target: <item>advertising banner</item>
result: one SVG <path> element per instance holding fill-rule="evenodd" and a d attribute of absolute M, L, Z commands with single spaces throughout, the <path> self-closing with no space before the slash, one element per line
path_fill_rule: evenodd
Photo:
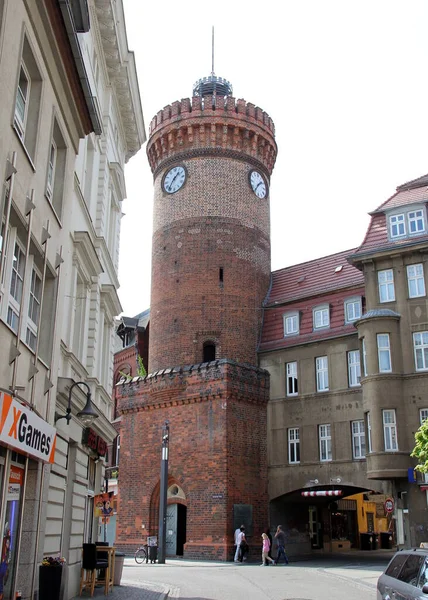
<path fill-rule="evenodd" d="M 48 463 L 53 463 L 56 443 L 56 429 L 10 395 L 0 392 L 0 441 L 21 453 L 30 456 Z"/>

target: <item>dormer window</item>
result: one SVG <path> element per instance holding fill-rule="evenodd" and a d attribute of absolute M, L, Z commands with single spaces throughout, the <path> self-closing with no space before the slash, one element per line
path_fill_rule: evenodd
<path fill-rule="evenodd" d="M 329 311 L 329 305 L 323 305 L 317 307 L 313 309 L 313 328 L 316 329 L 328 328 L 330 326 Z"/>
<path fill-rule="evenodd" d="M 412 211 L 408 213 L 408 217 L 409 233 L 412 234 L 423 233 L 425 230 L 424 217 L 424 213 L 422 209 L 418 210 Z"/>
<path fill-rule="evenodd" d="M 345 300 L 345 323 L 350 323 L 355 321 L 361 318 L 362 312 L 362 304 L 361 297 L 354 297 Z"/>
<path fill-rule="evenodd" d="M 295 335 L 299 335 L 299 314 L 296 310 L 295 312 L 286 313 L 283 317 L 284 327 L 284 337 Z"/>
<path fill-rule="evenodd" d="M 390 218 L 390 232 L 391 238 L 394 238 L 403 236 L 406 234 L 405 221 L 405 214 L 399 214 L 397 215 L 392 215 Z"/>

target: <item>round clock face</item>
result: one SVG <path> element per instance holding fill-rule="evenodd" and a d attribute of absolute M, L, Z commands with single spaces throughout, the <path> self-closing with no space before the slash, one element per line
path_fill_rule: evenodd
<path fill-rule="evenodd" d="M 172 194 L 176 192 L 184 185 L 186 178 L 186 172 L 183 166 L 175 166 L 168 171 L 165 176 L 163 182 L 163 188 L 167 193 Z"/>
<path fill-rule="evenodd" d="M 250 184 L 252 189 L 258 198 L 265 198 L 267 194 L 267 186 L 261 174 L 257 171 L 254 170 L 250 172 Z"/>

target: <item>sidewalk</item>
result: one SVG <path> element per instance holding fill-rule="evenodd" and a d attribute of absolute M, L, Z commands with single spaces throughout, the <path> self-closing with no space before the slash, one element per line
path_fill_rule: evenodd
<path fill-rule="evenodd" d="M 148 582 L 137 582 L 127 581 L 122 579 L 122 584 L 119 586 L 114 586 L 108 596 L 108 600 L 166 600 L 168 596 L 168 587 L 166 586 L 155 585 Z M 93 598 L 106 599 L 103 586 L 95 589 Z M 72 600 L 82 600 L 86 598 L 90 598 L 90 592 L 84 590 L 81 596 L 77 596 Z"/>

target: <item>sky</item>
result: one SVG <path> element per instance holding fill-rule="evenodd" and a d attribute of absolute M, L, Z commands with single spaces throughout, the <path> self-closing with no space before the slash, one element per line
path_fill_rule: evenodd
<path fill-rule="evenodd" d="M 428 0 L 266 0 L 259 2 L 236 0 L 208 2 L 162 0 L 123 0 L 129 49 L 134 50 L 147 136 L 152 117 L 163 107 L 175 101 L 192 96 L 193 85 L 199 78 L 210 75 L 212 69 L 211 30 L 215 27 L 215 74 L 231 81 L 235 98 L 242 98 L 264 109 L 275 122 L 278 155 L 270 184 L 272 270 L 356 247 L 362 242 L 369 222 L 368 214 L 394 193 L 397 186 L 428 172 Z M 150 290 L 153 182 L 144 147 L 125 167 L 127 197 L 123 206 L 119 269 L 120 297 L 124 313 L 132 317 L 150 306 Z"/>

